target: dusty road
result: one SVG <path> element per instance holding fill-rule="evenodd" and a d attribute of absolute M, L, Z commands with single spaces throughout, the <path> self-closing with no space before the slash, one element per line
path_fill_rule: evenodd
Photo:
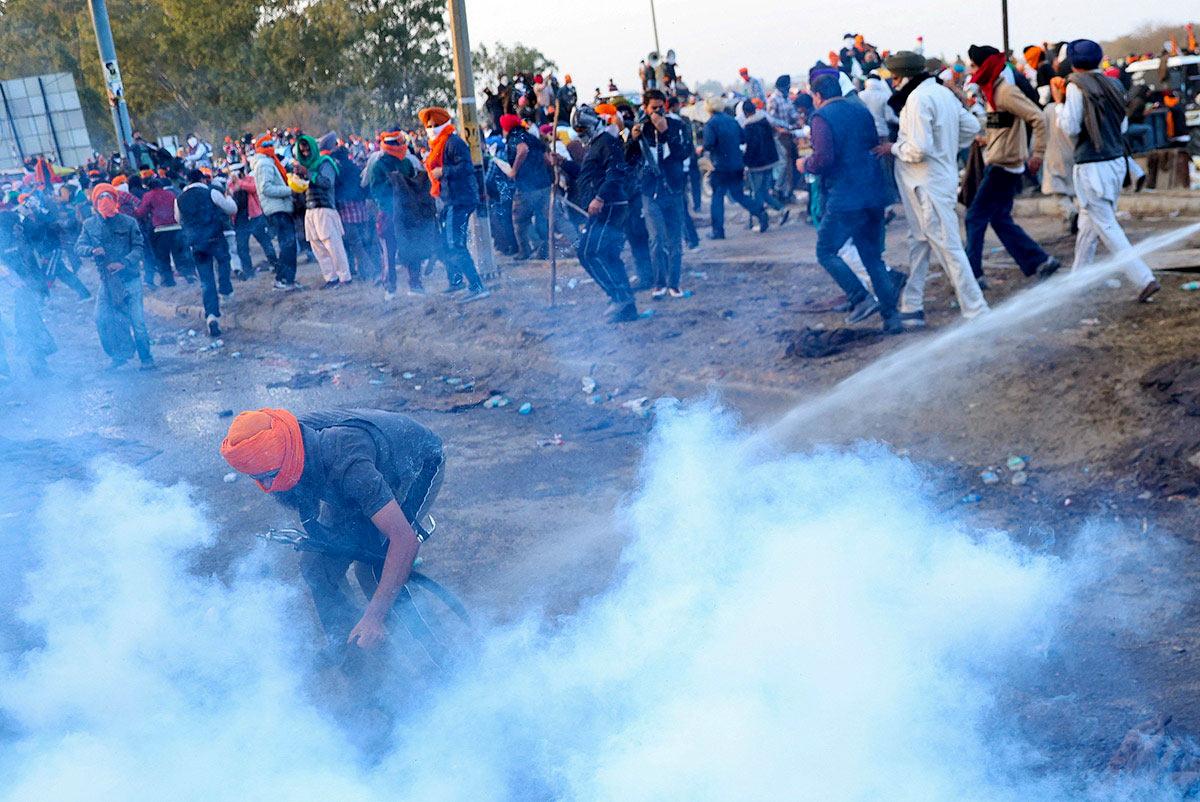
<path fill-rule="evenodd" d="M 251 533 L 287 521 L 286 514 L 243 477 L 228 484 L 217 448 L 232 412 L 266 405 L 301 410 L 340 406 L 382 407 L 410 413 L 445 437 L 450 470 L 437 510 L 440 531 L 424 552 L 430 570 L 487 615 L 503 618 L 525 610 L 565 611 L 609 582 L 623 542 L 612 512 L 632 489 L 653 419 L 625 406 L 639 398 L 719 396 L 753 422 L 764 422 L 916 337 L 930 337 L 957 318 L 943 279 L 930 283 L 931 333 L 862 341 L 835 355 L 810 359 L 785 356 L 786 347 L 804 328 L 837 329 L 836 289 L 814 263 L 812 228 L 797 222 L 760 236 L 731 224 L 731 241 L 685 253 L 685 284 L 694 296 L 653 305 L 653 317 L 618 329 L 597 322 L 604 301 L 575 264 L 563 264 L 559 306 L 548 310 L 545 265 L 510 268 L 490 300 L 462 308 L 436 295 L 384 304 L 375 288 L 273 295 L 263 280 L 237 285 L 233 324 L 217 349 L 187 320 L 150 317 L 160 370 L 106 372 L 90 320 L 91 310 L 57 291 L 45 317 L 62 345 L 47 381 L 20 380 L 5 390 L 0 416 L 6 438 L 4 515 L 19 522 L 52 480 L 85 476 L 89 460 L 102 455 L 133 463 L 162 483 L 186 482 L 220 531 L 217 546 L 195 556 L 196 571 L 219 574 L 252 546 Z M 1171 711 L 1187 729 L 1200 733 L 1200 706 L 1195 697 L 1198 619 L 1188 588 L 1200 575 L 1194 524 L 1200 485 L 1186 462 L 1200 447 L 1200 427 L 1186 404 L 1140 383 L 1149 369 L 1176 360 L 1195 360 L 1199 294 L 1178 289 L 1190 276 L 1168 275 L 1160 302 L 1144 308 L 1129 303 L 1130 287 L 1101 288 L 1022 330 L 976 345 L 979 359 L 932 377 L 921 392 L 880 405 L 871 398 L 823 431 L 800 432 L 791 445 L 874 438 L 926 465 L 945 507 L 980 525 L 1003 527 L 1019 541 L 1064 551 L 1083 522 L 1103 521 L 1133 535 L 1160 531 L 1174 547 L 1157 562 L 1133 564 L 1107 592 L 1135 600 L 1150 588 L 1170 591 L 1171 605 L 1155 609 L 1138 633 L 1083 627 L 1087 662 L 1065 647 L 1054 672 L 1012 690 L 1042 742 L 1083 745 L 1091 761 L 1109 752 L 1126 728 L 1152 711 Z M 1027 284 L 990 240 L 987 259 L 993 304 Z M 1055 220 L 1036 220 L 1030 229 L 1060 257 L 1071 251 Z M 198 291 L 184 287 L 155 295 L 163 307 L 198 303 Z M 1013 486 L 1003 465 L 1016 454 L 1029 458 L 1028 482 Z M 889 260 L 904 265 L 901 225 L 889 233 Z M 1177 224 L 1164 220 L 1132 223 L 1134 238 Z M 281 550 L 277 570 L 294 577 L 295 557 Z M 0 554 L 20 564 L 20 544 L 9 542 Z M 512 401 L 499 409 L 482 405 L 494 393 Z M 990 486 L 979 476 L 994 467 L 1003 481 Z M 314 283 L 315 267 L 307 265 L 300 278 Z M 598 383 L 585 394 L 582 378 Z"/>

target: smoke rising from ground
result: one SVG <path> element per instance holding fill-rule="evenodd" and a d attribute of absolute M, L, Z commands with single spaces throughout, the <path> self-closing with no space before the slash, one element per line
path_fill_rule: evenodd
<path fill-rule="evenodd" d="M 1101 560 L 1030 553 L 998 532 L 976 533 L 935 507 L 916 468 L 879 446 L 791 455 L 760 448 L 724 412 L 700 407 L 662 416 L 645 460 L 642 487 L 622 518 L 630 537 L 615 585 L 568 619 L 547 623 L 537 610 L 485 634 L 477 655 L 429 695 L 401 713 L 388 753 L 368 768 L 339 727 L 309 701 L 301 665 L 310 614 L 300 591 L 264 577 L 258 552 L 227 582 L 188 573 L 188 554 L 213 536 L 185 489 L 159 487 L 124 467 L 99 465 L 94 484 L 52 488 L 33 529 L 38 560 L 20 616 L 42 640 L 0 675 L 0 717 L 11 720 L 12 735 L 0 741 L 0 799 L 145 800 L 621 799 L 1044 800 L 1133 798 L 1075 776 L 1032 769 L 1036 756 L 1008 726 L 996 696 L 1010 671 L 1034 668 L 1072 609 L 1078 590 L 1099 579 Z"/>

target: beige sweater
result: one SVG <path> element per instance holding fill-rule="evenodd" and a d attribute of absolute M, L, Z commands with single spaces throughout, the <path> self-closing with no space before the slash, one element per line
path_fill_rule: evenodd
<path fill-rule="evenodd" d="M 987 142 L 984 155 L 985 164 L 1014 168 L 1024 165 L 1030 158 L 1030 150 L 1027 141 L 1027 125 L 1033 129 L 1032 155 L 1041 158 L 1045 153 L 1048 129 L 1041 110 L 1032 102 L 1013 84 L 998 77 L 994 94 L 994 109 L 989 107 L 986 134 Z"/>

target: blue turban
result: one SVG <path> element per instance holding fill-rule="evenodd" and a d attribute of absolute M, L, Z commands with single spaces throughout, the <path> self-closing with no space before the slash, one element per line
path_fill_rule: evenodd
<path fill-rule="evenodd" d="M 1070 42 L 1067 47 L 1067 57 L 1073 67 L 1089 70 L 1097 68 L 1103 59 L 1103 49 L 1096 41 L 1085 39 L 1079 39 Z"/>

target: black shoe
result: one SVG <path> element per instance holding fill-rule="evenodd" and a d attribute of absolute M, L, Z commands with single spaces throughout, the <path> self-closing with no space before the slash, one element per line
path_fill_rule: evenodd
<path fill-rule="evenodd" d="M 898 316 L 894 314 L 883 320 L 882 330 L 884 334 L 889 335 L 902 334 L 905 328 Z"/>
<path fill-rule="evenodd" d="M 1057 258 L 1050 256 L 1043 264 L 1038 267 L 1036 274 L 1039 278 L 1044 279 L 1048 278 L 1061 268 L 1062 264 Z"/>
<path fill-rule="evenodd" d="M 725 233 L 709 233 L 707 237 L 711 240 L 722 240 L 726 239 Z"/>
<path fill-rule="evenodd" d="M 1078 212 L 1073 212 L 1069 215 L 1068 226 L 1069 233 L 1073 236 L 1078 234 L 1078 219 L 1079 217 Z"/>
<path fill-rule="evenodd" d="M 889 274 L 892 279 L 893 285 L 898 296 L 901 293 L 906 285 L 908 280 L 908 274 L 902 271 L 891 269 L 888 270 Z"/>
<path fill-rule="evenodd" d="M 325 282 L 318 288 L 322 290 L 334 288 L 340 285 L 340 280 L 336 278 Z"/>
<path fill-rule="evenodd" d="M 1147 179 L 1146 173 L 1144 174 L 1136 180 L 1135 185 L 1135 192 L 1140 192 L 1144 189 Z"/>
<path fill-rule="evenodd" d="M 846 323 L 851 325 L 859 323 L 867 319 L 879 311 L 879 305 L 874 296 L 869 295 L 856 304 L 845 319 Z"/>
<path fill-rule="evenodd" d="M 139 369 L 142 371 L 152 371 L 157 369 L 157 365 L 154 360 L 151 358 L 142 361 Z"/>
<path fill-rule="evenodd" d="M 467 288 L 464 282 L 457 284 L 453 284 L 447 287 L 447 289 L 443 290 L 443 294 L 451 294 L 459 292 Z"/>
<path fill-rule="evenodd" d="M 765 233 L 769 226 L 769 216 L 765 210 L 760 213 L 758 220 L 760 225 L 759 232 L 761 233 Z"/>
<path fill-rule="evenodd" d="M 209 337 L 216 338 L 222 336 L 217 317 L 214 315 L 209 315 L 206 320 Z"/>
<path fill-rule="evenodd" d="M 787 223 L 790 218 L 791 210 L 787 208 L 783 209 L 779 220 L 778 225 L 781 226 Z"/>
<path fill-rule="evenodd" d="M 631 322 L 640 319 L 635 302 L 630 302 L 608 315 L 608 322 L 613 323 Z"/>
<path fill-rule="evenodd" d="M 905 329 L 922 329 L 926 327 L 926 323 L 925 316 L 923 311 L 915 312 L 901 312 L 898 317 L 901 324 Z"/>
<path fill-rule="evenodd" d="M 977 278 L 977 283 L 981 291 L 989 290 L 990 286 L 985 277 L 981 277 Z"/>
<path fill-rule="evenodd" d="M 851 311 L 855 306 L 848 300 L 847 300 L 833 307 L 829 310 L 836 313 L 846 313 Z"/>

